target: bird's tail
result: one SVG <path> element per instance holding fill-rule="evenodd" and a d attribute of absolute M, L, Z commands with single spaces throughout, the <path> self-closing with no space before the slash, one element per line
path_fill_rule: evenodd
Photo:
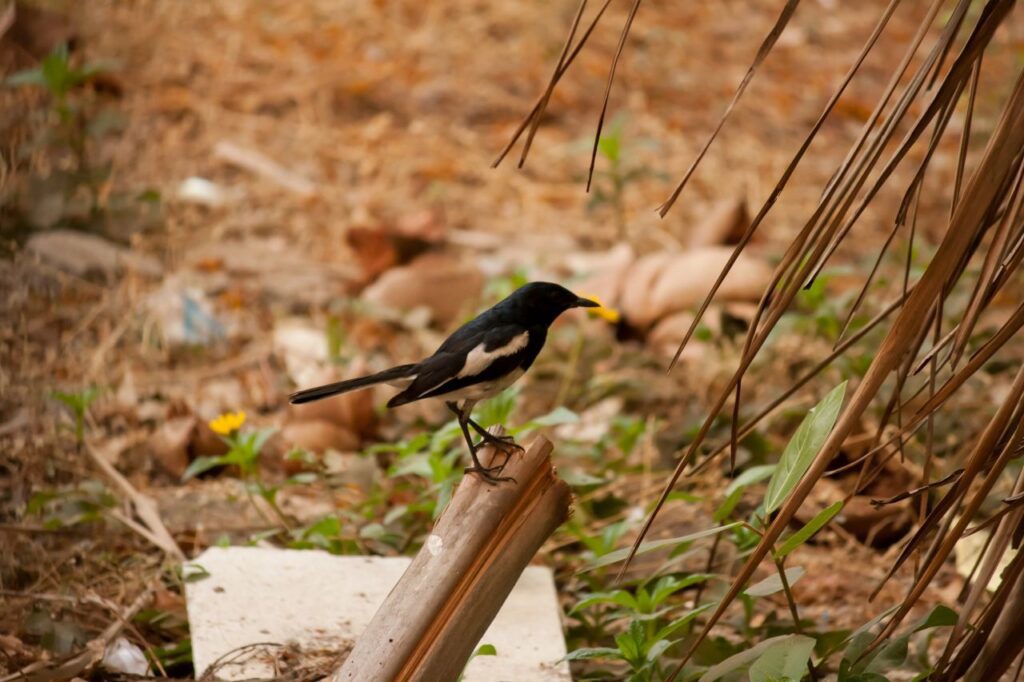
<path fill-rule="evenodd" d="M 319 400 L 358 389 L 398 379 L 407 378 L 415 374 L 417 367 L 416 363 L 394 367 L 375 374 L 328 384 L 313 388 L 302 390 L 289 395 L 290 404 L 300 404 Z"/>

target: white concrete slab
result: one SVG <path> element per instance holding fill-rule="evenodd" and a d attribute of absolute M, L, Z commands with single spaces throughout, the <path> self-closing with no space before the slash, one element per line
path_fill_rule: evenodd
<path fill-rule="evenodd" d="M 357 638 L 409 564 L 410 558 L 336 556 L 321 552 L 245 547 L 210 548 L 192 562 L 211 574 L 206 579 L 185 583 L 194 661 L 197 677 L 221 657 L 244 646 L 264 642 L 298 645 L 302 650 L 340 649 Z M 527 568 L 480 643 L 494 644 L 498 656 L 476 656 L 465 669 L 464 682 L 571 682 L 568 663 L 557 663 L 566 653 L 552 571 L 545 567 L 531 566 Z M 227 680 L 273 676 L 273 660 L 252 656 L 241 663 L 218 669 L 218 676 Z"/>

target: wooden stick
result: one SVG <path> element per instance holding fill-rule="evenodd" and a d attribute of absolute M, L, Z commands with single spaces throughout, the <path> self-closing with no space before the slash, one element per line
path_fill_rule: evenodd
<path fill-rule="evenodd" d="M 459 676 L 477 644 L 533 556 L 550 534 L 568 518 L 571 495 L 569 486 L 557 476 L 550 462 L 551 442 L 537 436 L 524 452 L 513 453 L 502 475 L 515 477 L 516 481 L 490 485 L 474 475 L 466 475 L 416 558 L 386 599 L 334 678 L 335 682 L 454 680 Z M 504 455 L 490 450 L 482 450 L 483 461 L 500 462 Z"/>
<path fill-rule="evenodd" d="M 162 521 L 158 506 L 153 498 L 140 492 L 109 462 L 90 444 L 86 443 L 85 448 L 95 464 L 116 486 L 130 503 L 142 523 L 136 523 L 129 517 L 116 511 L 111 512 L 112 516 L 140 535 L 160 548 L 170 557 L 179 561 L 184 561 L 186 557 Z"/>

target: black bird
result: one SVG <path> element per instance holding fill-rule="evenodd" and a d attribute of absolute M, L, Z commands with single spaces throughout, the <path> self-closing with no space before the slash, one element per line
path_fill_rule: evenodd
<path fill-rule="evenodd" d="M 441 398 L 457 417 L 474 464 L 465 473 L 476 473 L 490 483 L 512 479 L 498 476 L 505 465 L 483 468 L 477 456 L 477 450 L 485 441 L 502 450 L 508 457 L 514 449 L 521 449 L 510 436 L 495 437 L 471 419 L 471 411 L 476 403 L 496 395 L 521 377 L 534 361 L 545 343 L 548 328 L 562 312 L 578 307 L 600 307 L 599 303 L 578 296 L 560 285 L 546 282 L 532 282 L 523 286 L 452 333 L 431 356 L 417 363 L 397 366 L 378 373 L 296 392 L 290 396 L 290 403 L 298 405 L 381 383 L 404 388 L 386 404 L 390 408 L 427 398 Z M 473 443 L 467 427 L 471 427 L 483 438 L 479 444 Z"/>

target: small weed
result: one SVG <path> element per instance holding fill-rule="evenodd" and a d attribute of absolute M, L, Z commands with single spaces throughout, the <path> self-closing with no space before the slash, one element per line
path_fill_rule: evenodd
<path fill-rule="evenodd" d="M 607 170 L 595 170 L 591 197 L 586 208 L 591 211 L 604 207 L 610 207 L 614 216 L 619 238 L 627 236 L 628 224 L 625 195 L 629 186 L 634 182 L 645 177 L 664 177 L 659 173 L 648 166 L 630 166 L 625 163 L 625 129 L 628 118 L 625 113 L 619 113 L 610 122 L 598 142 L 598 153 L 607 163 Z"/>
<path fill-rule="evenodd" d="M 73 420 L 73 428 L 76 444 L 80 446 L 84 441 L 86 419 L 89 407 L 101 393 L 100 389 L 93 387 L 88 387 L 76 392 L 70 392 L 54 391 L 51 396 L 62 403 L 71 411 Z"/>
<path fill-rule="evenodd" d="M 9 87 L 42 88 L 49 96 L 49 107 L 40 112 L 35 135 L 10 163 L 11 168 L 32 167 L 32 174 L 24 182 L 23 193 L 16 214 L 23 230 L 35 230 L 61 226 L 108 232 L 115 222 L 133 231 L 153 223 L 159 215 L 159 195 L 151 189 L 141 192 L 119 192 L 112 189 L 112 163 L 102 158 L 101 143 L 109 136 L 120 133 L 125 123 L 117 110 L 104 106 L 101 94 L 91 85 L 100 77 L 111 72 L 114 66 L 106 61 L 75 65 L 66 45 L 60 45 L 36 67 L 12 74 L 4 82 Z"/>
<path fill-rule="evenodd" d="M 277 430 L 273 428 L 260 429 L 244 435 L 241 430 L 246 420 L 245 412 L 223 414 L 210 422 L 209 427 L 222 438 L 229 449 L 226 454 L 218 456 L 202 456 L 195 459 L 186 470 L 182 477 L 184 481 L 215 468 L 227 466 L 237 467 L 245 484 L 245 489 L 255 509 L 262 515 L 262 510 L 252 498 L 254 492 L 265 501 L 285 528 L 290 526 L 277 504 L 276 498 L 280 487 L 266 484 L 262 479 L 260 473 L 260 454 L 265 444 Z"/>

